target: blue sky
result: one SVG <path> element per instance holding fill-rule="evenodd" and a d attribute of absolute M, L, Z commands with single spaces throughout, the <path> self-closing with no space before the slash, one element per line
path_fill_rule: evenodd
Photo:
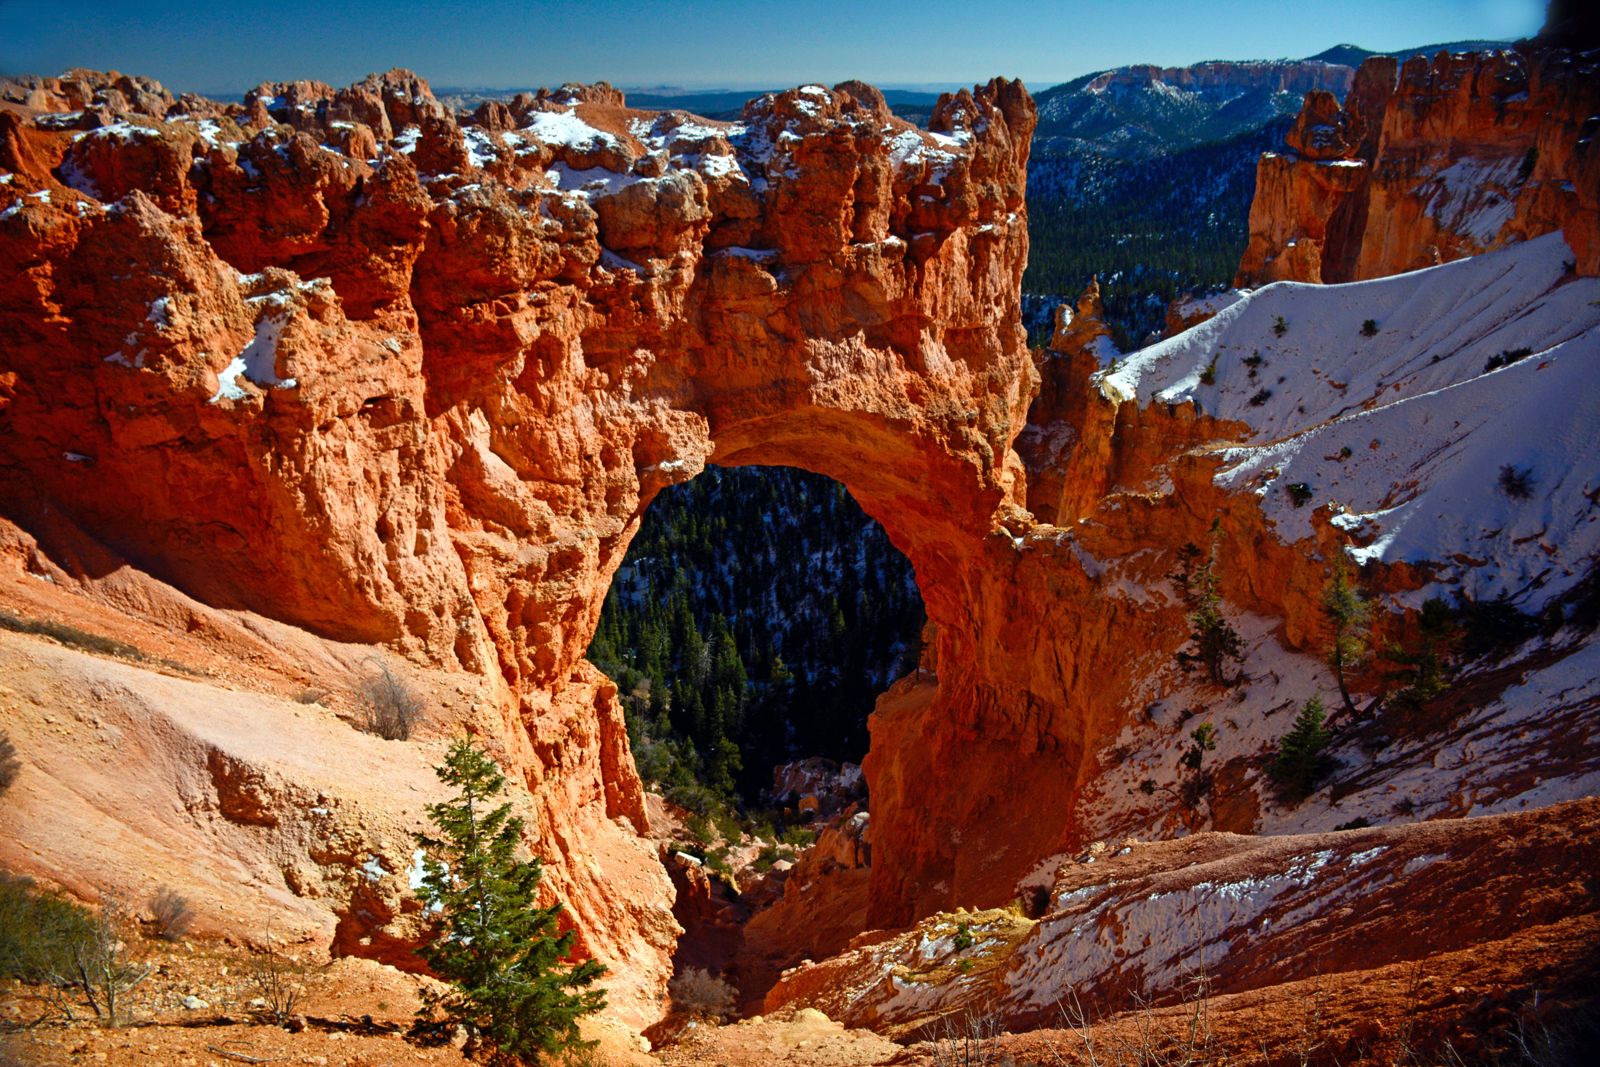
<path fill-rule="evenodd" d="M 667 0 L 605 0 L 349 3 L 264 0 L 175 3 L 164 0 L 0 0 L 0 73 L 56 73 L 75 65 L 152 75 L 178 91 L 238 92 L 263 80 L 311 78 L 344 85 L 371 71 L 409 66 L 438 86 L 518 87 L 604 79 L 623 86 L 766 87 L 860 78 L 884 85 L 973 83 L 997 74 L 1022 78 L 1037 90 L 1092 70 L 1138 62 L 1178 65 L 1210 58 L 1267 58 L 1309 55 L 1342 41 L 1378 50 L 1467 38 L 1517 38 L 1539 29 L 1543 0 L 1031 0 L 891 0 L 851 3 L 792 0 L 781 3 Z"/>

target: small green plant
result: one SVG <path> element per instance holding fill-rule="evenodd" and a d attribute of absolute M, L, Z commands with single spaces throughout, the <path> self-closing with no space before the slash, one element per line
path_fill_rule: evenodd
<path fill-rule="evenodd" d="M 1241 361 L 1252 370 L 1261 366 L 1263 362 L 1263 358 L 1258 350 L 1253 352 L 1251 356 L 1245 358 Z"/>
<path fill-rule="evenodd" d="M 556 933 L 563 905 L 535 906 L 543 861 L 517 859 L 524 821 L 512 816 L 509 802 L 490 807 L 505 791 L 506 780 L 488 755 L 464 737 L 453 743 L 437 775 L 457 796 L 426 808 L 436 834 L 416 834 L 425 872 L 417 894 L 432 919 L 430 940 L 417 952 L 436 974 L 450 984 L 446 992 L 425 994 L 418 1015 L 424 1025 L 440 1021 L 467 1029 L 467 1054 L 485 1053 L 491 1063 L 508 1065 L 583 1047 L 578 1020 L 605 1007 L 603 991 L 588 989 L 605 971 L 597 961 L 570 962 L 576 930 Z"/>
<path fill-rule="evenodd" d="M 1325 713 L 1320 696 L 1313 695 L 1303 707 L 1289 732 L 1280 740 L 1277 753 L 1269 769 L 1269 775 L 1286 796 L 1297 801 L 1309 795 L 1329 768 L 1329 762 L 1323 751 L 1332 739 L 1325 725 Z"/>
<path fill-rule="evenodd" d="M 1438 598 L 1430 598 L 1423 605 L 1417 619 L 1417 637 L 1413 647 L 1408 649 L 1391 643 L 1384 656 L 1399 668 L 1389 674 L 1390 682 L 1399 682 L 1403 687 L 1390 698 L 1391 702 L 1406 710 L 1415 711 L 1445 691 L 1449 682 L 1451 653 L 1459 635 L 1455 614 L 1448 603 Z"/>
<path fill-rule="evenodd" d="M 79 946 L 92 938 L 95 918 L 91 912 L 57 894 L 37 889 L 31 880 L 0 872 L 0 977 L 38 983 L 69 973 L 71 960 Z"/>
<path fill-rule="evenodd" d="M 1353 451 L 1349 445 L 1341 446 L 1338 452 L 1338 456 L 1341 461 L 1350 459 L 1353 455 Z"/>
<path fill-rule="evenodd" d="M 1249 399 L 1248 403 L 1252 406 L 1258 407 L 1262 406 L 1271 398 L 1273 394 L 1271 390 L 1263 387 Z"/>
<path fill-rule="evenodd" d="M 1216 378 L 1217 365 L 1219 357 L 1219 353 L 1214 353 L 1209 363 L 1202 371 L 1199 379 L 1202 384 L 1210 386 L 1215 384 Z"/>
<path fill-rule="evenodd" d="M 1191 744 L 1180 759 L 1180 763 L 1189 770 L 1197 772 L 1201 769 L 1205 754 L 1214 751 L 1217 743 L 1215 726 L 1208 722 L 1202 724 L 1190 733 Z"/>
<path fill-rule="evenodd" d="M 1378 331 L 1378 322 L 1374 319 L 1369 318 L 1363 321 L 1361 329 L 1362 336 L 1370 338 L 1377 335 Z"/>
<path fill-rule="evenodd" d="M 804 849 L 815 843 L 817 835 L 815 831 L 797 826 L 792 826 L 785 829 L 781 837 L 782 843 L 797 849 Z"/>
<path fill-rule="evenodd" d="M 1286 335 L 1288 328 L 1288 324 L 1285 318 L 1281 314 L 1274 317 L 1273 331 L 1274 335 L 1280 338 Z"/>
<path fill-rule="evenodd" d="M 970 925 L 966 922 L 959 922 L 957 926 L 956 934 L 954 935 L 953 944 L 956 951 L 964 951 L 971 948 L 975 942 L 970 930 Z"/>
<path fill-rule="evenodd" d="M 20 775 L 22 764 L 17 755 L 17 750 L 7 734 L 0 733 L 0 796 L 8 791 Z"/>
<path fill-rule="evenodd" d="M 1304 482 L 1297 482 L 1286 485 L 1286 490 L 1294 507 L 1301 508 L 1313 498 L 1313 491 L 1309 484 Z"/>

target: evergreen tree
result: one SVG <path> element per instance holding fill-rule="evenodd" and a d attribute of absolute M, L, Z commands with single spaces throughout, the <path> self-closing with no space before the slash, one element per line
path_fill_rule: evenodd
<path fill-rule="evenodd" d="M 1278 752 L 1269 769 L 1269 775 L 1287 795 L 1297 800 L 1302 799 L 1314 790 L 1318 781 L 1328 770 L 1328 761 L 1323 751 L 1332 738 L 1324 723 L 1324 708 L 1320 696 L 1314 694 L 1303 707 L 1290 731 L 1280 740 Z"/>
<path fill-rule="evenodd" d="M 1331 631 L 1331 642 L 1328 653 L 1328 663 L 1334 672 L 1345 710 L 1353 714 L 1356 710 L 1348 688 L 1347 672 L 1359 667 L 1367 652 L 1367 630 L 1370 620 L 1370 606 L 1351 580 L 1349 563 L 1341 552 L 1335 560 L 1331 576 L 1323 591 L 1322 609 Z"/>
<path fill-rule="evenodd" d="M 1403 688 L 1391 699 L 1403 708 L 1417 710 L 1444 691 L 1449 681 L 1449 659 L 1452 647 L 1459 634 L 1454 613 L 1448 603 L 1438 598 L 1430 598 L 1424 604 L 1417 618 L 1417 639 L 1414 647 L 1408 650 L 1392 644 L 1387 652 L 1387 658 L 1398 665 L 1398 669 L 1390 673 L 1390 680 L 1400 682 Z"/>
<path fill-rule="evenodd" d="M 1178 663 L 1185 669 L 1202 666 L 1212 682 L 1223 686 L 1237 684 L 1239 677 L 1228 678 L 1227 661 L 1242 662 L 1242 642 L 1237 632 L 1223 615 L 1217 555 L 1221 534 L 1219 521 L 1214 521 L 1211 528 L 1209 550 L 1202 558 L 1199 548 L 1191 543 L 1180 549 L 1180 570 L 1172 577 L 1182 591 L 1190 612 L 1192 650 L 1182 650 L 1177 655 Z"/>
<path fill-rule="evenodd" d="M 426 994 L 418 1017 L 466 1027 L 468 1055 L 480 1054 L 497 1066 L 539 1061 L 542 1056 L 581 1046 L 577 1020 L 604 1007 L 603 991 L 587 989 L 605 970 L 594 960 L 568 965 L 575 931 L 557 934 L 561 903 L 541 908 L 534 904 L 543 862 L 515 858 L 524 823 L 511 815 L 510 803 L 488 806 L 504 791 L 505 779 L 489 756 L 464 738 L 455 741 L 436 774 L 457 792 L 455 799 L 428 806 L 427 812 L 439 835 L 417 834 L 424 873 L 418 895 L 432 917 L 434 938 L 417 951 L 437 976 L 451 984 L 448 993 Z"/>

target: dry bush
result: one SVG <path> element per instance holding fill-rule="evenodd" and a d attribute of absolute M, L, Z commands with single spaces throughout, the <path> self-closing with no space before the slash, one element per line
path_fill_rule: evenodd
<path fill-rule="evenodd" d="M 1002 1028 L 998 1015 L 982 1014 L 969 1009 L 962 1014 L 945 1018 L 938 1025 L 932 1045 L 932 1056 L 935 1067 L 1001 1067 L 1003 1060 L 999 1044 Z"/>
<path fill-rule="evenodd" d="M 106 899 L 99 914 L 90 919 L 86 933 L 67 946 L 61 961 L 61 969 L 47 976 L 48 983 L 61 993 L 74 988 L 83 995 L 101 1023 L 114 1028 L 129 1020 L 128 994 L 155 971 L 154 964 L 131 959 L 123 933 L 127 924 L 125 911 L 115 899 Z M 70 1020 L 70 1006 L 63 995 L 60 1006 Z"/>
<path fill-rule="evenodd" d="M 0 794 L 4 793 L 13 785 L 20 773 L 22 764 L 17 755 L 15 747 L 6 734 L 0 732 Z"/>
<path fill-rule="evenodd" d="M 737 996 L 735 988 L 725 979 L 705 969 L 691 967 L 669 980 L 668 989 L 674 1010 L 696 1015 L 708 1016 L 719 1020 L 728 1018 L 734 1013 Z"/>
<path fill-rule="evenodd" d="M 318 704 L 328 695 L 326 691 L 318 688 L 307 688 L 296 696 L 296 702 L 305 705 Z"/>
<path fill-rule="evenodd" d="M 363 679 L 358 690 L 364 706 L 366 731 L 389 740 L 407 740 L 423 717 L 426 701 L 418 691 L 386 665 L 379 664 L 378 673 Z"/>
<path fill-rule="evenodd" d="M 1185 999 L 1182 1014 L 1158 1013 L 1145 998 L 1137 998 L 1137 1009 L 1127 1014 L 1132 1025 L 1097 1032 L 1095 1023 L 1074 995 L 1060 1007 L 1064 1028 L 1074 1035 L 1076 1057 L 1069 1059 L 1060 1048 L 1053 1051 L 1056 1064 L 1083 1062 L 1089 1067 L 1186 1067 L 1190 1065 L 1227 1063 L 1228 1059 L 1213 1033 L 1209 981 L 1204 974 L 1192 979 L 1192 993 Z"/>
<path fill-rule="evenodd" d="M 266 948 L 251 959 L 247 972 L 248 982 L 257 997 L 264 1005 L 259 1011 L 275 1024 L 282 1025 L 288 1022 L 304 991 L 296 968 L 277 949 L 269 929 L 265 938 Z"/>
<path fill-rule="evenodd" d="M 164 940 L 174 942 L 182 940 L 190 931 L 195 917 L 187 899 L 168 886 L 162 886 L 148 900 L 148 908 L 152 917 L 152 930 L 155 936 Z"/>

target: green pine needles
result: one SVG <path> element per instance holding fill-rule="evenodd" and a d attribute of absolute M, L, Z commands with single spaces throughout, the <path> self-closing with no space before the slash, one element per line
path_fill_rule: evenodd
<path fill-rule="evenodd" d="M 1269 768 L 1269 774 L 1286 796 L 1297 801 L 1309 796 L 1330 768 L 1330 761 L 1324 751 L 1332 738 L 1325 724 L 1325 713 L 1321 696 L 1313 695 L 1304 705 L 1290 731 L 1280 739 L 1278 753 Z"/>
<path fill-rule="evenodd" d="M 489 806 L 504 790 L 506 780 L 489 756 L 464 737 L 453 744 L 437 776 L 458 792 L 455 798 L 426 808 L 439 836 L 416 834 L 425 873 L 418 894 L 433 919 L 433 938 L 418 952 L 436 975 L 451 984 L 449 992 L 425 996 L 420 1019 L 465 1027 L 468 1034 L 466 1052 L 499 1066 L 541 1061 L 541 1056 L 583 1046 L 577 1020 L 604 1007 L 604 992 L 587 988 L 605 972 L 596 961 L 568 964 L 575 931 L 557 933 L 561 903 L 542 908 L 534 905 L 543 862 L 516 858 L 524 822 L 512 816 L 509 803 Z"/>

